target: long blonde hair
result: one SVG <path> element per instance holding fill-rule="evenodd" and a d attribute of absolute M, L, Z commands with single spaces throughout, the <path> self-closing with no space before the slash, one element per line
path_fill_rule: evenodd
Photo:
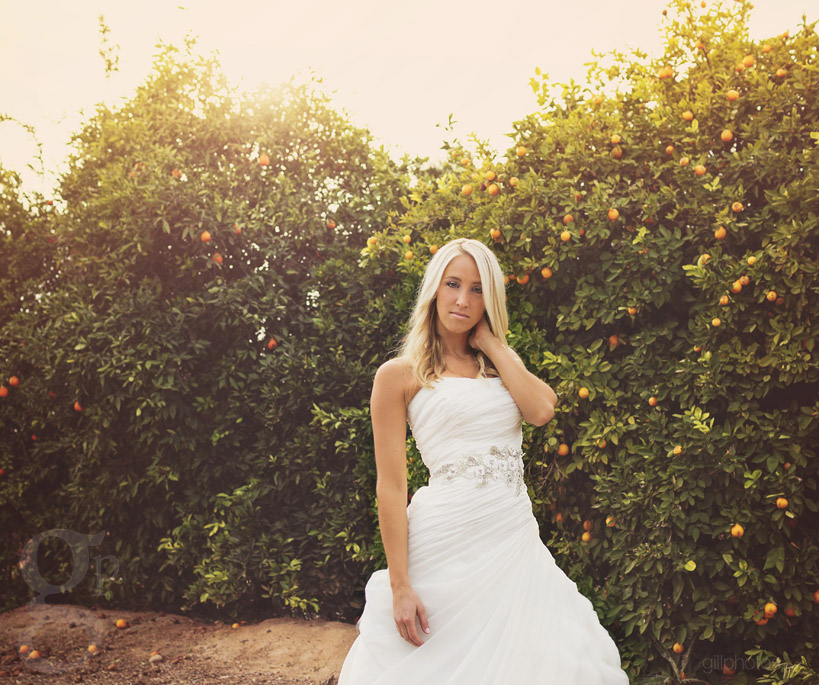
<path fill-rule="evenodd" d="M 408 330 L 398 349 L 398 356 L 406 360 L 417 383 L 424 388 L 440 377 L 445 368 L 443 349 L 435 328 L 437 291 L 447 266 L 457 255 L 467 254 L 473 258 L 479 271 L 484 304 L 491 331 L 505 347 L 508 324 L 505 289 L 502 271 L 495 255 L 486 245 L 474 239 L 458 238 L 449 242 L 437 250 L 429 262 L 418 290 L 415 305 L 409 320 Z M 469 348 L 479 365 L 479 377 L 498 377 L 499 373 L 485 353 Z"/>

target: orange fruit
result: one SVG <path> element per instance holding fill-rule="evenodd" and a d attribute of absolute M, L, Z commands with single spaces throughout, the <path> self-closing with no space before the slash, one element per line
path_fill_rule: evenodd
<path fill-rule="evenodd" d="M 784 612 L 787 616 L 791 617 L 795 616 L 795 612 L 794 608 L 790 605 L 789 605 L 785 608 Z"/>
<path fill-rule="evenodd" d="M 181 179 L 182 175 L 181 171 L 175 168 L 171 171 L 171 175 L 175 178 L 177 179 Z"/>
<path fill-rule="evenodd" d="M 637 311 L 637 307 L 632 306 L 628 306 L 630 307 L 627 307 L 627 313 L 632 316 L 636 315 Z"/>
<path fill-rule="evenodd" d="M 684 167 L 688 165 L 690 161 L 688 157 L 682 157 L 680 160 L 680 166 Z"/>
<path fill-rule="evenodd" d="M 35 649 L 29 653 L 29 658 L 32 659 L 39 659 L 41 655 L 39 651 Z"/>
<path fill-rule="evenodd" d="M 375 245 L 377 242 L 377 238 L 374 236 L 370 236 L 367 240 L 367 245 L 371 247 Z"/>
<path fill-rule="evenodd" d="M 520 284 L 525 285 L 529 280 L 529 274 L 524 274 L 524 275 L 516 277 L 516 281 Z"/>
<path fill-rule="evenodd" d="M 742 61 L 742 64 L 747 68 L 753 67 L 755 63 L 755 59 L 754 56 L 749 54 L 744 57 Z"/>
<path fill-rule="evenodd" d="M 731 205 L 731 209 L 736 213 L 738 213 L 742 211 L 744 207 L 743 207 L 742 203 L 741 203 L 737 201 Z"/>
<path fill-rule="evenodd" d="M 412 259 L 413 255 L 413 252 L 411 251 L 406 251 L 404 255 L 404 257 L 407 261 L 408 260 Z"/>
<path fill-rule="evenodd" d="M 819 604 L 819 590 L 817 590 L 813 593 L 813 597 L 814 603 L 815 603 Z"/>
<path fill-rule="evenodd" d="M 611 137 L 610 141 L 612 145 L 617 145 L 621 142 L 621 138 L 619 135 L 615 134 Z"/>
<path fill-rule="evenodd" d="M 524 157 L 527 153 L 527 148 L 524 146 L 519 146 L 517 149 L 517 155 L 520 157 Z"/>
<path fill-rule="evenodd" d="M 712 319 L 712 323 L 711 321 L 713 327 L 718 327 L 722 324 L 721 323 L 720 319 L 715 317 L 715 318 Z"/>
<path fill-rule="evenodd" d="M 234 224 L 234 231 L 237 235 L 242 233 L 242 229 L 238 224 Z"/>
<path fill-rule="evenodd" d="M 216 251 L 212 257 L 212 260 L 221 265 L 223 263 L 223 259 L 220 253 Z"/>
<path fill-rule="evenodd" d="M 493 196 L 497 195 L 499 191 L 499 187 L 495 184 L 493 183 L 493 184 L 489 185 L 487 189 L 488 193 Z"/>
<path fill-rule="evenodd" d="M 238 629 L 240 626 L 241 625 L 237 622 L 234 622 L 231 627 L 233 629 Z"/>
<path fill-rule="evenodd" d="M 678 654 L 683 653 L 684 649 L 683 645 L 677 642 L 675 642 L 672 648 L 674 652 Z"/>
<path fill-rule="evenodd" d="M 90 644 L 87 649 L 89 653 L 94 654 L 98 652 L 98 647 L 94 644 Z"/>
<path fill-rule="evenodd" d="M 592 539 L 592 534 L 588 531 L 587 531 L 583 533 L 581 537 L 582 541 L 587 543 L 588 542 Z"/>
<path fill-rule="evenodd" d="M 511 177 L 509 180 L 509 185 L 512 187 L 516 187 L 516 186 L 518 183 L 518 178 L 516 177 Z"/>
<path fill-rule="evenodd" d="M 620 159 L 622 156 L 622 149 L 618 146 L 617 146 L 612 149 L 611 155 L 616 159 Z"/>
<path fill-rule="evenodd" d="M 582 199 L 582 193 L 578 192 L 575 192 L 575 199 L 579 201 L 580 200 Z"/>
<path fill-rule="evenodd" d="M 462 191 L 461 191 L 464 196 L 468 196 L 472 193 L 473 189 L 471 184 L 466 184 L 462 187 Z"/>
<path fill-rule="evenodd" d="M 648 400 L 648 404 L 653 407 L 657 405 L 658 401 L 656 397 L 655 396 L 651 396 Z"/>
<path fill-rule="evenodd" d="M 541 272 L 542 275 L 544 279 L 546 279 L 550 278 L 553 274 L 552 270 L 548 267 L 544 267 Z"/>
<path fill-rule="evenodd" d="M 434 244 L 429 248 L 431 254 L 435 254 L 437 252 L 438 248 L 438 246 Z"/>
<path fill-rule="evenodd" d="M 675 147 L 674 146 L 669 144 L 666 148 L 666 150 L 665 150 L 667 155 L 672 155 L 674 151 Z"/>
<path fill-rule="evenodd" d="M 772 290 L 766 294 L 766 298 L 768 301 L 772 301 L 776 300 L 777 296 L 776 292 Z"/>
<path fill-rule="evenodd" d="M 555 522 L 557 523 L 561 523 L 563 519 L 562 513 L 560 512 L 558 512 L 555 516 Z"/>
<path fill-rule="evenodd" d="M 9 392 L 8 388 L 4 385 L 0 386 L 0 397 L 4 397 L 8 396 Z"/>
<path fill-rule="evenodd" d="M 125 619 L 119 618 L 115 623 L 116 627 L 120 629 L 122 629 L 128 627 L 128 623 Z"/>
<path fill-rule="evenodd" d="M 614 526 L 616 522 L 616 517 L 609 515 L 606 519 L 606 526 L 609 527 L 614 527 Z"/>
<path fill-rule="evenodd" d="M 30 648 L 28 645 L 22 644 L 19 649 L 19 653 L 24 654 L 29 652 Z"/>
<path fill-rule="evenodd" d="M 558 448 L 558 453 L 560 456 L 564 456 L 568 455 L 569 451 L 569 446 L 565 443 L 561 443 Z"/>
<path fill-rule="evenodd" d="M 209 231 L 203 231 L 200 236 L 201 241 L 204 242 L 209 242 L 211 238 Z"/>
<path fill-rule="evenodd" d="M 740 292 L 742 288 L 742 284 L 740 280 L 737 280 L 732 283 L 731 289 L 735 294 Z"/>
<path fill-rule="evenodd" d="M 764 613 L 767 618 L 773 617 L 777 612 L 778 608 L 776 604 L 772 602 L 767 602 L 764 607 Z"/>
<path fill-rule="evenodd" d="M 729 299 L 728 295 L 722 295 L 719 301 L 719 304 L 724 306 L 728 304 L 729 303 Z"/>
<path fill-rule="evenodd" d="M 723 142 L 729 142 L 733 139 L 733 135 L 732 131 L 728 129 L 724 129 L 721 134 L 721 138 Z"/>
<path fill-rule="evenodd" d="M 752 255 L 747 258 L 747 263 L 751 266 L 752 266 L 756 263 L 757 259 L 755 256 Z"/>
<path fill-rule="evenodd" d="M 673 449 L 673 454 L 681 454 L 682 452 L 682 448 L 680 445 L 676 445 Z"/>
<path fill-rule="evenodd" d="M 726 96 L 727 99 L 732 102 L 737 100 L 739 97 L 739 92 L 733 89 L 731 89 L 727 91 Z"/>
<path fill-rule="evenodd" d="M 581 227 L 578 232 L 581 237 L 585 234 L 585 229 Z"/>
<path fill-rule="evenodd" d="M 694 172 L 696 175 L 701 176 L 705 174 L 706 172 L 706 167 L 703 165 L 698 165 L 694 167 Z"/>
<path fill-rule="evenodd" d="M 492 181 L 496 179 L 496 174 L 494 171 L 490 170 L 491 171 L 486 172 L 485 177 L 487 181 Z"/>
<path fill-rule="evenodd" d="M 494 228 L 490 230 L 490 235 L 491 237 L 496 239 L 497 238 L 501 235 L 501 233 L 500 229 Z"/>
<path fill-rule="evenodd" d="M 464 157 L 461 161 L 461 165 L 465 167 L 469 165 L 470 164 L 470 160 L 468 157 Z"/>
<path fill-rule="evenodd" d="M 776 76 L 780 78 L 784 78 L 787 74 L 787 71 L 783 68 L 779 68 L 776 72 Z"/>
<path fill-rule="evenodd" d="M 606 440 L 602 438 L 598 440 L 597 439 L 596 444 L 598 448 L 603 449 L 605 448 L 607 443 Z"/>
<path fill-rule="evenodd" d="M 272 349 L 278 345 L 277 340 L 276 342 L 275 338 L 271 337 L 267 344 L 267 349 Z"/>
<path fill-rule="evenodd" d="M 788 500 L 784 497 L 778 497 L 776 500 L 776 504 L 777 508 L 782 509 L 783 509 L 787 508 L 788 504 Z"/>
<path fill-rule="evenodd" d="M 609 336 L 608 340 L 610 347 L 614 347 L 618 346 L 619 342 L 619 338 L 616 334 L 612 334 L 614 335 Z"/>
<path fill-rule="evenodd" d="M 697 352 L 701 351 L 702 347 L 701 345 L 697 345 L 693 347 L 693 349 L 696 353 Z"/>
<path fill-rule="evenodd" d="M 719 226 L 714 232 L 714 236 L 717 240 L 721 240 L 725 238 L 727 234 L 726 230 L 723 226 Z"/>
<path fill-rule="evenodd" d="M 564 225 L 568 225 L 570 223 L 574 222 L 574 218 L 571 214 L 567 214 L 563 217 L 563 221 L 562 219 Z"/>
<path fill-rule="evenodd" d="M 706 264 L 711 257 L 709 253 L 704 253 L 701 257 L 701 263 L 702 265 Z"/>
<path fill-rule="evenodd" d="M 607 214 L 608 218 L 610 221 L 614 221 L 618 219 L 619 217 L 619 211 L 615 208 L 610 208 Z"/>
<path fill-rule="evenodd" d="M 733 537 L 740 538 L 744 535 L 744 528 L 740 524 L 736 523 L 731 529 L 731 534 Z"/>
<path fill-rule="evenodd" d="M 9 384 L 13 387 L 17 387 L 19 384 L 19 378 L 15 376 L 11 376 L 9 379 Z"/>
<path fill-rule="evenodd" d="M 585 387 L 581 387 L 578 392 L 579 398 L 583 399 L 587 398 L 589 394 L 589 390 Z"/>
<path fill-rule="evenodd" d="M 585 531 L 591 531 L 593 528 L 593 521 L 589 520 L 585 520 L 583 523 L 583 527 Z"/>
<path fill-rule="evenodd" d="M 567 242 L 571 239 L 571 235 L 570 231 L 566 230 L 563 230 L 560 235 L 561 241 L 566 242 Z"/>
<path fill-rule="evenodd" d="M 685 121 L 689 121 L 693 120 L 694 116 L 693 112 L 689 110 L 687 110 L 682 113 L 682 117 Z"/>
<path fill-rule="evenodd" d="M 764 44 L 762 47 L 762 49 L 763 53 L 767 54 L 771 51 L 772 47 L 768 44 Z"/>
<path fill-rule="evenodd" d="M 705 47 L 705 45 L 702 40 L 697 40 L 695 47 L 698 49 L 704 49 Z"/>
<path fill-rule="evenodd" d="M 595 96 L 592 101 L 593 106 L 598 106 L 603 103 L 603 98 L 600 96 Z"/>
<path fill-rule="evenodd" d="M 83 409 L 79 401 L 75 401 L 73 408 L 77 411 L 83 411 Z"/>
<path fill-rule="evenodd" d="M 741 284 L 741 285 L 745 286 L 749 285 L 750 281 L 749 277 L 746 275 L 742 275 L 739 280 Z"/>
<path fill-rule="evenodd" d="M 258 161 L 259 165 L 266 166 L 270 164 L 270 159 L 269 157 L 266 153 L 262 153 L 259 157 Z"/>
<path fill-rule="evenodd" d="M 743 64 L 741 63 L 740 63 L 736 65 L 735 69 L 737 73 L 740 73 L 745 70 L 743 69 L 745 68 Z"/>

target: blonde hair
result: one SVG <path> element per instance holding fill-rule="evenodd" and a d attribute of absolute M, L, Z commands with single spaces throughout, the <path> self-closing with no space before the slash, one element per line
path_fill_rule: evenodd
<path fill-rule="evenodd" d="M 457 256 L 465 254 L 473 258 L 478 268 L 486 313 L 491 331 L 505 347 L 508 322 L 504 281 L 502 271 L 495 255 L 485 244 L 473 239 L 459 238 L 449 242 L 437 250 L 427 265 L 408 324 L 408 330 L 398 349 L 398 357 L 406 360 L 417 383 L 422 387 L 427 387 L 433 381 L 440 377 L 445 368 L 443 349 L 435 328 L 437 291 L 447 266 Z M 479 377 L 498 377 L 499 373 L 485 353 L 469 348 L 479 365 Z"/>

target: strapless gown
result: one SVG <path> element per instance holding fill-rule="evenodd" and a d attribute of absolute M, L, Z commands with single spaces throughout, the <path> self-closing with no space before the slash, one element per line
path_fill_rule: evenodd
<path fill-rule="evenodd" d="M 428 484 L 416 490 L 408 506 L 408 571 L 410 582 L 426 609 L 431 633 L 426 634 L 416 625 L 422 645 L 416 647 L 403 639 L 396 628 L 388 569 L 375 570 L 366 584 L 364 610 L 356 625 L 358 633 L 343 663 L 338 685 L 628 685 L 616 644 L 599 620 L 589 599 L 579 592 L 575 583 L 559 568 L 542 540 L 523 478 L 522 415 L 501 379 L 446 377 L 417 392 L 408 405 L 408 420 L 421 456 L 430 473 Z"/>

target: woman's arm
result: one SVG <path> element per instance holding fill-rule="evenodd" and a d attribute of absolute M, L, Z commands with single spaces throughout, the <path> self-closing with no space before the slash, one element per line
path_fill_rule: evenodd
<path fill-rule="evenodd" d="M 467 342 L 471 347 L 481 350 L 492 362 L 499 373 L 502 380 L 517 404 L 525 421 L 538 426 L 543 425 L 553 418 L 558 398 L 550 386 L 529 371 L 515 351 L 492 333 L 486 315 L 475 326 Z"/>
<path fill-rule="evenodd" d="M 421 627 L 429 632 L 425 609 L 411 586 L 408 573 L 408 529 L 407 506 L 406 439 L 407 410 L 404 397 L 405 375 L 404 367 L 396 360 L 390 360 L 382 365 L 375 374 L 371 399 L 371 412 L 377 472 L 376 494 L 378 502 L 378 513 L 381 535 L 387 559 L 391 587 L 393 592 L 395 621 L 403 638 L 416 645 L 424 644 L 417 635 L 415 618 L 418 614 Z"/>
<path fill-rule="evenodd" d="M 370 403 L 377 473 L 376 493 L 381 534 L 387 558 L 392 586 L 409 584 L 407 569 L 407 537 L 408 533 L 406 509 L 407 504 L 406 441 L 406 406 L 404 402 L 403 372 L 400 366 L 392 360 L 382 365 L 375 374 Z"/>

